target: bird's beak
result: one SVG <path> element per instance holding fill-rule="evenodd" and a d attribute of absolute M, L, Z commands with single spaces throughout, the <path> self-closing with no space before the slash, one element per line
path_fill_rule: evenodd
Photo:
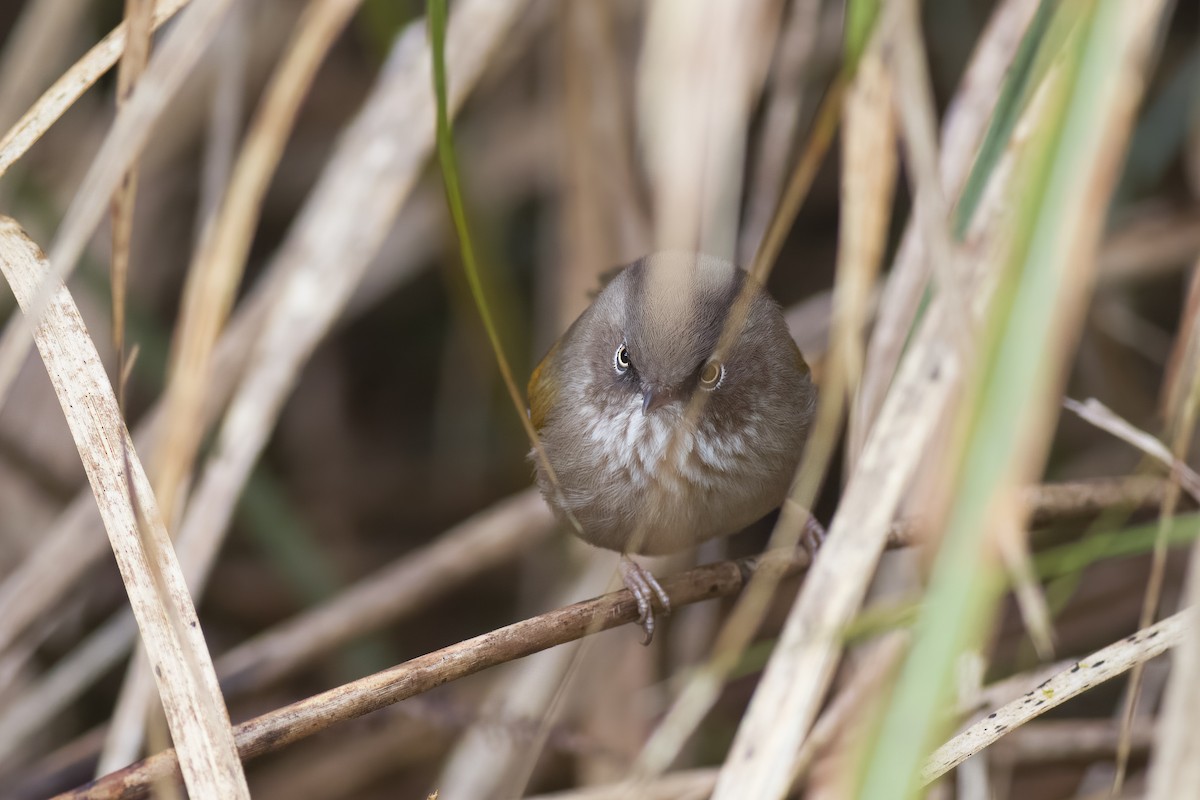
<path fill-rule="evenodd" d="M 666 405 L 675 399 L 675 393 L 664 389 L 648 386 L 642 390 L 643 405 L 643 414 L 647 415 L 651 412 Z"/>

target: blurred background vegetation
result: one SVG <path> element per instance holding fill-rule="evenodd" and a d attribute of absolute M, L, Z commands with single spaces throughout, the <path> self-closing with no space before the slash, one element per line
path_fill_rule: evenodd
<path fill-rule="evenodd" d="M 198 609 L 209 645 L 217 656 L 339 593 L 532 483 L 527 442 L 502 385 L 464 279 L 435 161 L 430 160 L 352 299 L 304 366 L 241 498 Z M 475 245 L 483 255 L 489 299 L 519 381 L 583 306 L 600 273 L 652 249 L 653 172 L 639 143 L 636 89 L 649 12 L 636 0 L 535 0 L 525 4 L 454 122 L 457 149 Z M 1195 102 L 1200 60 L 1197 6 L 1182 2 L 1169 16 L 1107 221 L 1095 281 L 1066 390 L 1072 398 L 1096 397 L 1135 425 L 1155 433 L 1162 428 L 1162 388 L 1200 246 L 1200 139 Z M 291 0 L 241 1 L 155 128 L 142 157 L 131 253 L 127 342 L 138 349 L 127 388 L 127 420 L 135 424 L 162 395 L 185 280 L 203 220 L 215 203 L 213 140 L 220 103 L 227 103 L 240 137 L 305 5 Z M 528 743 L 540 719 L 495 712 L 484 699 L 495 676 L 485 673 L 247 766 L 255 797 L 422 797 L 435 786 L 457 737 L 482 722 L 495 742 Z M 386 621 L 257 692 L 227 697 L 235 721 L 561 604 L 583 551 L 558 533 L 456 585 L 414 613 Z M 629 629 L 602 637 L 628 673 L 611 676 L 619 712 L 574 696 L 552 730 L 529 791 L 559 790 L 622 774 L 690 665 L 704 656 L 725 605 L 675 617 L 663 641 L 643 652 Z M 279 249 L 401 31 L 425 13 L 419 0 L 365 0 L 315 76 L 262 206 L 239 297 L 248 293 Z M 771 59 L 765 89 L 749 116 L 737 257 L 747 265 L 843 57 L 843 2 L 794 0 L 783 4 L 783 36 L 762 44 Z M 39 359 L 30 356 L 0 412 L 0 582 L 27 561 L 85 482 L 78 455 Z M 123 18 L 120 0 L 10 0 L 0 5 L 0 129 L 12 125 L 54 79 Z M 101 78 L 0 180 L 0 207 L 46 249 L 115 115 L 115 71 Z M 836 138 L 779 253 L 769 284 L 819 375 L 822 371 L 837 253 L 842 167 Z M 126 671 L 119 658 L 0 758 L 0 797 L 46 797 L 92 778 L 97 748 Z M 1150 567 L 1149 542 L 1042 583 L 1053 618 L 1058 659 L 1089 652 L 1136 630 Z M 127 603 L 119 575 L 107 552 L 0 651 L 0 715 Z M 1058 719 L 1101 728 L 1104 742 L 1089 754 L 1055 760 L 1015 744 L 999 756 L 990 795 L 943 787 L 944 796 L 1058 798 L 1105 788 L 1096 770 L 1112 763 L 1123 680 L 1099 687 L 1056 713 Z M 920 9 L 935 102 L 943 112 L 996 5 L 988 0 L 925 0 Z M 759 638 L 681 760 L 681 766 L 719 765 L 799 582 L 780 590 Z M 1145 470 L 1139 451 L 1071 415 L 1064 415 L 1052 440 L 1045 481 L 1128 476 Z M 107 364 L 112 364 L 108 221 L 89 244 L 70 286 Z M 986 673 L 989 683 L 1040 664 L 1014 601 L 1005 596 Z M 883 262 L 890 263 L 911 207 L 911 186 L 901 167 Z M 1034 535 L 1035 550 L 1080 540 L 1089 522 L 1058 522 Z M 1186 569 L 1186 549 L 1175 548 L 1167 557 L 1164 608 L 1175 608 Z M 829 521 L 844 478 L 837 456 L 814 511 Z M 731 555 L 754 553 L 766 543 L 771 519 L 727 544 Z M 1152 714 L 1161 695 L 1165 662 L 1155 664 L 1143 704 Z M 1148 734 L 1137 728 L 1132 775 L 1144 775 Z M 6 288 L 0 291 L 0 321 L 19 313 Z M 33 52 L 19 46 L 36 22 L 43 38 Z M 800 13 L 813 23 L 798 32 L 786 22 Z"/>

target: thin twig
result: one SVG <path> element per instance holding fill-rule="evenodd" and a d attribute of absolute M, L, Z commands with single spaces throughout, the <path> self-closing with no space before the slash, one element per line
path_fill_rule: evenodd
<path fill-rule="evenodd" d="M 637 603 L 627 589 L 551 611 L 450 646 L 249 720 L 234 727 L 239 755 L 247 760 L 276 750 L 332 726 L 472 674 L 594 633 L 639 621 Z M 705 565 L 662 581 L 674 608 L 738 593 L 753 574 L 762 570 L 791 576 L 807 569 L 811 558 L 803 549 Z M 175 750 L 168 750 L 106 776 L 93 783 L 59 796 L 98 799 L 142 797 L 153 782 L 178 773 Z M 907 543 L 896 539 L 895 546 Z"/>
<path fill-rule="evenodd" d="M 1164 708 L 1159 729 L 1163 746 L 1154 753 L 1148 796 L 1152 800 L 1191 796 L 1200 792 L 1200 746 L 1193 735 L 1196 715 L 1200 708 L 1200 638 L 1196 629 L 1196 609 L 1200 604 L 1200 545 L 1193 544 L 1184 598 L 1191 620 L 1190 634 L 1172 658 L 1172 667 L 1164 700 Z M 1181 463 L 1193 441 L 1200 402 L 1200 371 L 1195 360 L 1200 347 L 1200 335 L 1194 291 L 1189 293 L 1189 308 L 1180 332 L 1179 350 L 1185 355 L 1177 377 L 1177 390 L 1168 406 L 1171 413 L 1167 426 L 1173 460 Z M 1181 489 L 1180 471 L 1175 470 L 1163 507 L 1141 619 L 1145 621 L 1157 613 L 1165 573 L 1167 533 Z M 1114 787 L 1119 789 L 1132 743 L 1133 717 L 1142 675 L 1139 668 L 1130 683 L 1128 706 L 1118 753 L 1118 769 Z"/>
<path fill-rule="evenodd" d="M 554 529 L 552 514 L 532 488 L 507 498 L 446 530 L 427 545 L 404 555 L 322 604 L 308 609 L 254 636 L 215 659 L 217 673 L 227 697 L 240 697 L 270 687 L 351 641 L 418 612 L 484 570 L 491 569 L 544 540 Z M 1096 516 L 1107 510 L 1121 508 L 1154 509 L 1161 500 L 1167 482 L 1158 478 L 1126 479 L 1113 478 L 1037 485 L 1022 492 L 1035 526 Z M 64 658 L 53 670 L 25 693 L 28 700 L 0 714 L 0 734 L 12 732 L 14 741 L 37 729 L 86 689 L 133 640 L 132 632 L 111 645 L 111 660 L 95 661 L 86 643 Z M 996 686 L 998 693 L 980 702 L 996 704 L 1014 693 L 1006 688 L 1013 680 L 1032 687 L 1057 671 L 1042 669 L 1031 675 L 1018 676 Z M 895 541 L 917 542 L 921 527 L 918 520 L 892 526 Z M 9 749 L 0 742 L 0 762 Z"/>

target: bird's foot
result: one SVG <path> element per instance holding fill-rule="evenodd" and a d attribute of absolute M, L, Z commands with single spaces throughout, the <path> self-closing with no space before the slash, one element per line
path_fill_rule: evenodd
<path fill-rule="evenodd" d="M 815 558 L 817 551 L 824 542 L 827 535 L 826 529 L 812 514 L 808 513 L 800 538 L 800 546 L 809 554 L 810 558 Z"/>
<path fill-rule="evenodd" d="M 648 645 L 652 641 L 656 622 L 652 601 L 656 597 L 665 616 L 672 612 L 669 598 L 652 573 L 623 553 L 619 563 L 621 577 L 626 587 L 635 598 L 639 613 L 639 620 L 644 632 L 643 645 Z"/>

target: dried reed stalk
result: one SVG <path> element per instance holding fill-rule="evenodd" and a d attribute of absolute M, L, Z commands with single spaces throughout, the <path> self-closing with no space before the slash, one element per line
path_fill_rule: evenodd
<path fill-rule="evenodd" d="M 64 285 L 59 284 L 34 331 L 34 338 L 62 406 L 95 495 L 146 648 L 155 666 L 155 673 L 172 734 L 179 747 L 183 773 L 193 795 L 199 798 L 249 797 L 235 750 L 227 712 L 188 590 L 148 482 L 127 433 L 117 401 L 102 364 L 75 305 Z M 12 220 L 5 218 L 0 226 L 0 267 L 25 311 L 32 305 L 49 271 L 44 255 Z"/>
<path fill-rule="evenodd" d="M 843 645 L 839 634 L 860 605 L 893 520 L 921 456 L 937 427 L 964 368 L 948 331 L 960 329 L 952 320 L 962 313 L 962 308 L 949 309 L 943 298 L 933 302 L 890 391 L 849 482 L 819 558 L 789 616 L 780 641 L 741 726 L 714 797 L 775 796 L 786 790 L 793 760 L 814 717 Z M 980 226 L 996 206 L 1000 188 L 1007 184 L 1012 159 L 1011 153 L 993 174 L 990 198 L 981 203 Z M 983 278 L 974 271 L 965 291 L 982 292 Z"/>

